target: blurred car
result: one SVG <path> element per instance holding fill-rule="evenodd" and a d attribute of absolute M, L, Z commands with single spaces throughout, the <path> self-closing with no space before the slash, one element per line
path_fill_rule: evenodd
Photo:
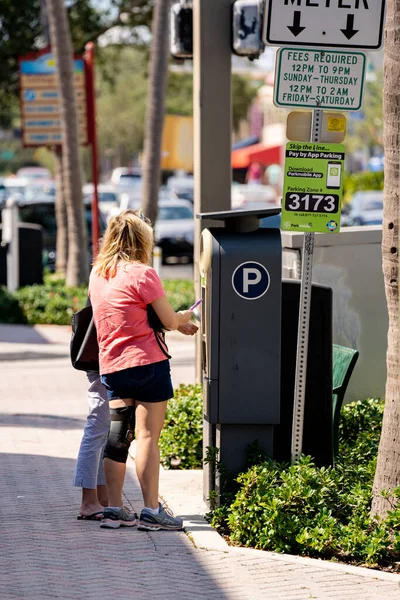
<path fill-rule="evenodd" d="M 384 170 L 384 156 L 382 155 L 380 156 L 375 156 L 370 158 L 368 162 L 368 170 L 375 172 L 379 172 Z"/>
<path fill-rule="evenodd" d="M 123 210 L 130 209 L 134 209 L 136 210 L 140 208 L 141 204 L 141 197 L 142 199 L 141 193 L 133 194 L 126 192 L 122 192 L 119 197 L 120 199 L 118 208 L 113 210 L 111 214 L 117 214 Z"/>
<path fill-rule="evenodd" d="M 16 176 L 20 178 L 22 177 L 31 180 L 45 179 L 48 180 L 52 178 L 52 175 L 49 169 L 42 167 L 22 167 L 16 171 Z"/>
<path fill-rule="evenodd" d="M 109 184 L 98 184 L 98 194 L 99 208 L 108 222 L 110 217 L 118 211 L 120 200 L 120 194 L 116 191 L 114 186 Z M 90 203 L 92 200 L 94 191 L 94 187 L 91 183 L 83 186 L 84 201 Z"/>
<path fill-rule="evenodd" d="M 17 194 L 23 196 L 27 187 L 29 183 L 29 179 L 14 176 L 10 176 L 5 178 L 3 182 L 7 190 L 7 198 L 13 195 Z"/>
<path fill-rule="evenodd" d="M 19 216 L 19 222 L 39 224 L 43 227 L 43 266 L 47 268 L 51 271 L 55 271 L 56 259 L 56 240 L 57 230 L 55 212 L 55 201 L 50 197 L 45 199 L 38 197 L 35 201 L 34 199 L 26 201 L 23 197 L 18 198 Z M 91 206 L 90 202 L 85 202 L 84 207 L 84 215 L 87 227 L 88 235 L 88 246 L 91 257 L 92 242 L 91 244 L 92 228 L 92 221 Z M 103 234 L 106 228 L 106 222 L 103 214 L 99 210 L 100 230 L 100 235 Z M 0 224 L 1 222 L 1 210 L 0 212 Z"/>
<path fill-rule="evenodd" d="M 236 184 L 238 183 L 232 185 L 231 198 L 231 206 L 233 210 L 239 209 L 246 210 L 268 208 L 276 207 L 278 204 L 278 198 L 277 193 L 272 186 L 259 184 Z"/>
<path fill-rule="evenodd" d="M 177 198 L 181 199 L 188 200 L 193 203 L 194 201 L 194 180 L 193 176 L 189 175 L 184 175 L 180 176 L 173 176 L 168 179 L 166 185 L 166 189 L 176 195 Z"/>
<path fill-rule="evenodd" d="M 25 186 L 24 193 L 24 199 L 27 201 L 35 200 L 39 197 L 45 200 L 46 199 L 50 198 L 54 200 L 56 195 L 56 185 L 54 180 L 40 179 L 31 181 Z"/>
<path fill-rule="evenodd" d="M 186 262 L 193 262 L 194 226 L 194 220 L 193 207 L 190 201 L 170 198 L 172 199 L 160 199 L 158 207 L 158 214 L 154 229 L 154 233 L 155 245 L 162 249 L 162 259 L 164 264 L 173 258 L 183 260 Z"/>
<path fill-rule="evenodd" d="M 369 190 L 367 191 L 359 191 L 355 193 L 349 204 L 347 211 L 342 215 L 341 222 L 342 226 L 382 225 L 383 217 L 383 190 Z"/>
<path fill-rule="evenodd" d="M 108 218 L 126 208 L 137 208 L 141 205 L 142 187 L 142 179 L 140 169 L 136 168 L 119 167 L 114 170 L 108 183 L 118 195 L 120 208 L 110 207 Z"/>
<path fill-rule="evenodd" d="M 134 167 L 119 167 L 114 169 L 111 175 L 109 183 L 113 185 L 120 190 L 136 189 L 142 185 L 142 180 L 141 169 Z"/>
<path fill-rule="evenodd" d="M 130 209 L 137 210 L 141 208 L 142 204 L 142 195 L 141 190 L 137 193 L 131 193 L 125 192 L 120 194 L 120 198 L 119 207 L 116 211 L 115 209 L 112 214 L 117 214 L 123 210 Z M 172 200 L 177 199 L 176 196 L 164 188 L 160 188 L 158 195 L 158 201 L 159 203 L 164 200 Z"/>

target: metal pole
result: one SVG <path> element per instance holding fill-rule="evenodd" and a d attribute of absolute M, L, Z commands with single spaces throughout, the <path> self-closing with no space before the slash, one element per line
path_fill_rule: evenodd
<path fill-rule="evenodd" d="M 10 197 L 7 201 L 5 207 L 2 211 L 2 246 L 6 246 L 7 250 L 7 258 L 6 262 L 7 268 L 7 287 L 10 292 L 15 292 L 19 287 L 19 240 L 18 217 L 18 204 L 16 198 Z"/>
<path fill-rule="evenodd" d="M 295 380 L 291 456 L 291 462 L 293 463 L 298 460 L 302 451 L 306 386 L 308 346 L 312 282 L 312 269 L 314 245 L 314 233 L 305 233 L 303 243 L 301 282 L 298 333 Z M 311 141 L 316 142 L 320 141 L 323 111 L 319 109 L 313 109 L 312 124 Z"/>
<path fill-rule="evenodd" d="M 193 0 L 193 96 L 194 118 L 194 174 L 195 192 L 194 203 L 195 213 L 227 210 L 231 209 L 231 188 L 232 174 L 231 163 L 232 133 L 231 100 L 231 0 Z M 195 292 L 196 298 L 200 298 L 201 288 L 199 269 L 200 239 L 201 229 L 210 225 L 195 218 L 194 262 Z M 197 335 L 196 344 L 196 380 L 200 383 L 202 379 L 201 364 L 201 338 Z"/>
<path fill-rule="evenodd" d="M 94 60 L 95 47 L 93 42 L 88 42 L 85 47 L 86 88 L 87 94 L 88 120 L 88 128 L 89 140 L 91 144 L 92 161 L 92 179 L 94 188 L 91 205 L 92 219 L 92 249 L 93 259 L 97 256 L 99 245 L 99 235 L 98 180 L 98 160 L 97 137 L 96 123 L 95 100 L 95 83 Z"/>
<path fill-rule="evenodd" d="M 161 276 L 162 255 L 162 248 L 158 246 L 155 246 L 153 250 L 153 267 L 158 275 Z"/>

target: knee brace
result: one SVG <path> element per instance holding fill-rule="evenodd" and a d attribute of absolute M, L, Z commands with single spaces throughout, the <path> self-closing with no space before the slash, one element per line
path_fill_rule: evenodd
<path fill-rule="evenodd" d="M 110 429 L 104 452 L 104 458 L 108 458 L 116 462 L 122 463 L 126 463 L 129 449 L 131 443 L 134 438 L 135 414 L 135 410 L 133 406 L 128 406 L 122 408 L 110 409 L 110 419 L 111 417 Z"/>

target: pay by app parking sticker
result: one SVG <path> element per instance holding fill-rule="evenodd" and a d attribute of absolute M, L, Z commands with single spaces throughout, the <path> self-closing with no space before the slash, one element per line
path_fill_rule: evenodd
<path fill-rule="evenodd" d="M 338 233 L 340 229 L 340 223 L 341 203 L 343 190 L 344 148 L 343 144 L 329 144 L 309 142 L 289 142 L 286 146 L 285 173 L 282 203 L 282 229 L 289 231 Z"/>

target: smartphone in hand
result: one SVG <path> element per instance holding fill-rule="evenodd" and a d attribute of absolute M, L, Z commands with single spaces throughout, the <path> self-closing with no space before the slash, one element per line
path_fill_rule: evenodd
<path fill-rule="evenodd" d="M 190 307 L 189 310 L 193 311 L 196 307 L 200 305 L 203 300 L 201 297 L 200 299 L 195 302 L 195 304 Z"/>

